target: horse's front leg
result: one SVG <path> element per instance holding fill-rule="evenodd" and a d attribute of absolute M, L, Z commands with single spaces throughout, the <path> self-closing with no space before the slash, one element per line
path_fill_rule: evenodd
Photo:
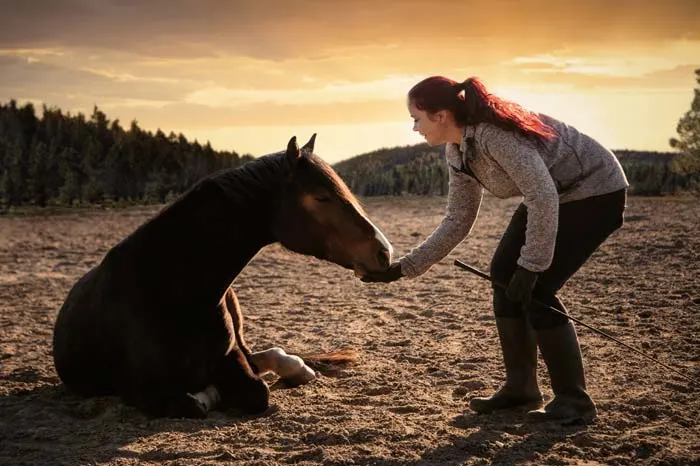
<path fill-rule="evenodd" d="M 252 354 L 243 337 L 243 318 L 239 302 L 233 288 L 229 287 L 222 302 L 231 318 L 236 345 L 241 351 L 255 374 L 262 375 L 271 372 L 275 373 L 285 380 L 288 385 L 296 386 L 308 383 L 316 378 L 315 372 L 305 364 L 303 360 L 297 356 L 289 355 L 280 348 L 273 348 Z"/>
<path fill-rule="evenodd" d="M 243 337 L 243 318 L 239 302 L 235 293 L 232 287 L 229 287 L 224 296 L 221 302 L 221 304 L 225 309 L 231 319 L 233 334 L 235 338 L 235 344 L 242 352 L 256 374 L 260 373 L 253 362 L 250 357 L 252 353 L 245 341 Z"/>
<path fill-rule="evenodd" d="M 173 389 L 158 386 L 154 387 L 131 386 L 120 394 L 124 402 L 129 405 L 134 406 L 149 417 L 198 418 L 204 418 L 219 398 L 216 390 L 211 386 L 204 391 L 196 394 L 188 393 L 183 390 Z"/>
<path fill-rule="evenodd" d="M 263 413 L 269 407 L 269 388 L 263 379 L 253 371 L 242 351 L 238 348 L 233 348 L 224 358 L 215 375 L 213 385 L 220 396 L 220 409 L 235 408 L 251 414 Z"/>
<path fill-rule="evenodd" d="M 299 386 L 313 381 L 316 377 L 314 370 L 307 366 L 299 356 L 287 354 L 283 349 L 276 347 L 270 349 L 250 354 L 250 359 L 257 369 L 260 375 L 270 372 L 277 374 L 283 379 L 285 383 L 291 386 Z"/>
<path fill-rule="evenodd" d="M 217 341 L 226 345 L 224 356 L 216 356 L 211 379 L 206 389 L 194 395 L 210 409 L 216 407 L 221 409 L 236 408 L 248 413 L 258 413 L 266 410 L 269 404 L 269 389 L 266 384 L 257 374 L 256 368 L 252 366 L 249 360 L 250 351 L 242 337 L 242 318 L 238 301 L 233 289 L 229 287 L 219 303 L 216 312 L 218 323 L 213 324 L 217 331 L 215 336 L 211 337 L 209 343 Z M 221 345 L 215 345 L 214 354 L 220 354 Z M 222 318 L 225 326 L 219 326 Z"/>

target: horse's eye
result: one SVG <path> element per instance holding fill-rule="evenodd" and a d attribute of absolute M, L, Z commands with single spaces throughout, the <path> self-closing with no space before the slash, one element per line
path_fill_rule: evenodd
<path fill-rule="evenodd" d="M 331 199 L 329 196 L 319 195 L 320 196 L 315 196 L 314 199 L 318 202 L 323 203 L 327 203 L 331 201 Z"/>

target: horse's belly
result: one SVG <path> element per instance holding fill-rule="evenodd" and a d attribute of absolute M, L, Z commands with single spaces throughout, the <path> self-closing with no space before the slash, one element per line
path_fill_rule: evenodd
<path fill-rule="evenodd" d="M 167 298 L 155 300 L 160 305 L 146 304 L 144 298 L 135 289 L 121 290 L 115 287 L 120 281 L 110 273 L 100 272 L 98 267 L 79 280 L 69 294 L 57 317 L 54 333 L 54 361 L 58 375 L 68 387 L 80 393 L 94 392 L 119 394 L 135 385 L 162 385 L 193 391 L 204 389 L 235 342 L 231 318 L 219 308 L 207 309 L 182 308 L 167 302 Z"/>

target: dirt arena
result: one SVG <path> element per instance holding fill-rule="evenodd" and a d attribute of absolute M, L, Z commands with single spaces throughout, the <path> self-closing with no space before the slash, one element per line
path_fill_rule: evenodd
<path fill-rule="evenodd" d="M 263 416 L 247 417 L 214 411 L 206 420 L 149 419 L 114 398 L 79 399 L 64 391 L 52 366 L 51 341 L 55 316 L 73 282 L 103 257 L 109 248 L 158 210 L 154 208 L 0 217 L 0 465 L 158 464 L 191 465 L 351 464 L 374 465 L 530 464 L 537 465 L 700 465 L 700 387 L 586 329 L 578 326 L 591 394 L 599 406 L 599 419 L 590 426 L 524 425 L 521 414 L 475 415 L 466 409 L 469 397 L 491 393 L 504 379 L 491 309 L 489 283 L 452 265 L 457 258 L 484 270 L 517 202 L 486 198 L 472 236 L 421 278 L 388 284 L 363 284 L 348 270 L 289 252 L 276 245 L 264 249 L 234 283 L 243 308 L 247 340 L 256 351 L 277 345 L 294 354 L 353 348 L 359 352 L 358 360 L 338 373 L 294 389 L 272 387 L 270 409 Z M 698 379 L 700 375 L 700 203 L 698 199 L 634 198 L 630 198 L 625 226 L 606 243 L 560 293 L 572 314 Z M 434 229 L 444 210 L 445 198 L 365 199 L 367 212 L 393 243 L 397 254 L 404 254 Z M 545 368 L 539 364 L 544 393 L 551 395 Z"/>

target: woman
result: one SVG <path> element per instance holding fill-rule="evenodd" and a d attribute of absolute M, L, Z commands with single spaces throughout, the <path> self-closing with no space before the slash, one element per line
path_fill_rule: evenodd
<path fill-rule="evenodd" d="M 525 110 L 517 104 L 490 94 L 478 78 L 470 78 L 461 83 L 436 75 L 419 82 L 408 93 L 408 108 L 416 130 L 432 145 L 446 144 L 446 160 L 449 166 L 449 189 L 446 215 L 434 232 L 418 246 L 383 273 L 362 277 L 365 282 L 390 282 L 403 277 L 416 278 L 452 251 L 470 232 L 479 211 L 484 188 L 499 198 L 523 197 L 500 241 L 491 263 L 490 272 L 495 282 L 508 284 L 506 289 L 493 286 L 493 305 L 506 373 L 505 384 L 489 398 L 472 398 L 469 408 L 481 414 L 501 409 L 538 408 L 525 415 L 530 421 L 591 422 L 596 416 L 596 407 L 587 392 L 580 349 L 574 325 L 564 316 L 530 302 L 534 294 L 540 301 L 566 312 L 556 293 L 613 231 L 622 226 L 628 182 L 616 157 L 595 140 L 558 120 Z M 549 371 L 554 397 L 543 409 L 543 398 L 536 379 L 537 345 Z"/>

